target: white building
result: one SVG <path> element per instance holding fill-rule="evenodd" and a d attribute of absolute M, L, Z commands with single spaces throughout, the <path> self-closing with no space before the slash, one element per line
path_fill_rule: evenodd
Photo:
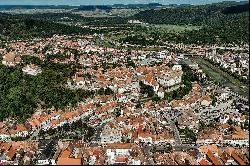
<path fill-rule="evenodd" d="M 10 140 L 10 135 L 6 130 L 2 129 L 0 131 L 0 141 L 5 141 Z"/>
<path fill-rule="evenodd" d="M 30 75 L 36 76 L 36 75 L 41 73 L 42 72 L 41 68 L 36 65 L 32 64 L 28 65 L 22 69 L 23 72 Z"/>
<path fill-rule="evenodd" d="M 117 162 L 115 161 L 118 156 L 130 156 L 130 151 L 132 151 L 132 148 L 134 144 L 130 143 L 116 143 L 112 144 L 108 144 L 106 148 L 107 150 L 106 149 L 107 160 L 109 164 L 113 164 Z"/>

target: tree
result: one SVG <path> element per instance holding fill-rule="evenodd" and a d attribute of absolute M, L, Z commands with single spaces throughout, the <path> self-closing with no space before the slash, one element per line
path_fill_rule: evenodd
<path fill-rule="evenodd" d="M 148 94 L 149 97 L 153 97 L 155 93 L 153 87 L 149 85 L 144 84 L 141 80 L 139 83 L 141 92 L 143 94 Z"/>
<path fill-rule="evenodd" d="M 217 98 L 214 96 L 213 95 L 212 101 L 212 105 L 215 106 L 216 106 Z"/>
<path fill-rule="evenodd" d="M 95 132 L 93 127 L 89 126 L 88 126 L 86 130 L 87 130 L 87 132 L 84 138 L 84 139 L 89 140 L 90 140 L 90 138 L 94 135 L 94 131 Z"/>
<path fill-rule="evenodd" d="M 187 127 L 185 127 L 184 132 L 185 136 L 191 140 L 193 142 L 197 141 L 196 140 L 196 137 L 194 132 L 190 129 Z"/>
<path fill-rule="evenodd" d="M 122 143 L 126 143 L 126 140 L 123 136 L 121 140 Z"/>
<path fill-rule="evenodd" d="M 207 128 L 207 127 L 204 122 L 200 121 L 199 122 L 199 128 L 198 126 L 199 129 L 197 130 L 202 131 L 206 128 Z"/>
<path fill-rule="evenodd" d="M 117 116 L 115 117 L 119 117 L 121 114 L 121 110 L 119 109 L 115 109 L 114 114 Z"/>
<path fill-rule="evenodd" d="M 185 165 L 190 165 L 190 161 L 186 159 L 184 159 L 185 161 L 184 160 Z"/>
<path fill-rule="evenodd" d="M 243 129 L 244 129 L 248 130 L 249 128 L 249 122 L 245 121 L 243 125 Z"/>
<path fill-rule="evenodd" d="M 113 94 L 112 88 L 111 90 L 108 86 L 105 90 L 105 95 L 108 95 Z"/>
<path fill-rule="evenodd" d="M 160 101 L 161 98 L 159 97 L 154 97 L 152 100 L 156 102 Z"/>
<path fill-rule="evenodd" d="M 98 92 L 99 95 L 103 95 L 105 92 L 104 88 L 103 87 L 99 89 Z"/>
<path fill-rule="evenodd" d="M 230 126 L 234 125 L 234 122 L 231 118 L 227 120 L 227 122 Z"/>

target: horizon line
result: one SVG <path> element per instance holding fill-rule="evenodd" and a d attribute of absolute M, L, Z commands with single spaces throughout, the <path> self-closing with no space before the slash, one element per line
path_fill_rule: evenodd
<path fill-rule="evenodd" d="M 223 0 L 219 2 L 206 3 L 202 4 L 186 3 L 171 3 L 165 4 L 158 2 L 141 3 L 126 3 L 128 4 L 122 3 L 106 4 L 88 4 L 90 5 L 84 4 L 77 4 L 73 5 L 69 4 L 1 4 L 0 2 L 0 6 L 73 6 L 71 7 L 78 6 L 107 6 L 122 5 L 126 6 L 127 5 L 141 5 L 158 4 L 163 6 L 172 5 L 194 5 L 196 6 L 201 5 L 212 4 L 232 2 L 238 2 L 236 3 L 244 2 L 248 2 L 249 4 L 249 0 Z"/>

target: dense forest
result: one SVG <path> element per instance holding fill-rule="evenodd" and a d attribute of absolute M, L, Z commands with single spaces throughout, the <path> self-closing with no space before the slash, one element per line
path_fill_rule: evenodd
<path fill-rule="evenodd" d="M 114 17 L 85 17 L 79 14 L 67 13 L 44 13 L 42 14 L 34 14 L 30 15 L 24 14 L 19 14 L 18 16 L 22 18 L 26 18 L 40 20 L 58 22 L 70 22 L 74 23 L 79 22 L 83 23 L 85 25 L 105 26 L 120 26 L 124 24 L 127 24 L 128 20 L 128 18 Z"/>
<path fill-rule="evenodd" d="M 191 44 L 191 43 L 200 44 L 204 44 L 225 43 L 234 43 L 238 44 L 247 43 L 249 42 L 249 13 L 243 13 L 241 14 L 236 15 L 232 15 L 229 17 L 224 18 L 226 19 L 222 19 L 210 26 L 205 26 L 202 28 L 198 30 L 189 31 L 185 33 L 181 34 L 177 37 L 177 41 L 183 41 L 181 42 Z"/>
<path fill-rule="evenodd" d="M 247 12 L 249 12 L 248 6 L 249 4 L 248 3 L 243 5 L 233 5 L 233 6 L 229 3 L 216 3 L 218 4 L 214 4 L 195 6 L 176 8 L 169 8 L 158 10 L 148 10 L 142 11 L 135 15 L 130 18 L 132 18 L 141 20 L 147 23 L 154 24 L 164 24 L 185 25 L 189 25 L 189 24 L 197 26 L 209 25 L 213 25 L 213 24 L 218 22 L 223 19 L 231 19 L 230 13 L 231 14 L 237 14 Z"/>
<path fill-rule="evenodd" d="M 84 35 L 86 34 L 103 33 L 116 30 L 121 30 L 128 28 L 122 25 L 127 24 L 127 20 L 116 17 L 95 18 L 87 17 L 83 17 L 78 15 L 72 14 L 63 13 L 53 14 L 47 13 L 47 14 L 17 15 L 11 15 L 0 13 L 0 39 L 2 40 L 6 38 L 9 39 L 27 39 L 37 37 L 50 37 L 56 34 L 63 35 L 63 34 L 67 35 L 78 34 Z M 116 29 L 92 30 L 94 29 L 84 28 L 80 26 L 73 26 L 80 21 L 85 25 L 96 26 L 104 27 L 102 26 L 112 26 L 117 25 Z M 69 22 L 71 25 L 64 24 L 63 22 Z"/>
<path fill-rule="evenodd" d="M 0 121 L 8 117 L 18 118 L 19 122 L 23 123 L 28 118 L 34 113 L 35 109 L 39 107 L 44 108 L 50 108 L 54 107 L 57 109 L 62 109 L 67 106 L 74 106 L 77 102 L 81 101 L 85 98 L 89 97 L 93 97 L 96 93 L 101 95 L 105 94 L 108 95 L 114 92 L 108 88 L 97 91 L 93 91 L 80 89 L 76 89 L 72 90 L 65 87 L 66 81 L 74 74 L 76 70 L 76 66 L 73 64 L 64 65 L 66 64 L 53 64 L 47 60 L 44 62 L 34 57 L 27 57 L 23 59 L 24 63 L 23 65 L 19 65 L 14 68 L 9 68 L 1 64 L 0 65 L 0 113 Z M 42 68 L 43 72 L 34 77 L 34 76 L 27 75 L 22 72 L 22 69 L 25 63 L 36 62 L 35 64 L 39 64 Z"/>
<path fill-rule="evenodd" d="M 11 39 L 24 39 L 34 37 L 50 37 L 55 34 L 85 34 L 91 32 L 91 30 L 87 30 L 79 27 L 72 26 L 56 23 L 43 20 L 38 20 L 29 18 L 25 18 L 20 16 L 15 16 L 3 14 L 0 13 L 0 35 L 8 37 Z"/>
<path fill-rule="evenodd" d="M 205 43 L 203 44 L 212 43 L 235 43 L 240 44 L 243 42 L 248 44 L 249 38 L 249 3 L 236 5 L 238 4 L 232 3 L 234 4 L 224 2 L 225 3 L 221 3 L 208 5 L 195 6 L 178 8 L 173 8 L 157 10 L 149 10 L 143 11 L 137 14 L 132 17 L 134 19 L 138 19 L 151 24 L 164 24 L 185 25 L 189 25 L 202 26 L 203 28 L 196 30 L 186 32 L 176 36 L 172 39 L 179 42 L 180 41 L 184 43 Z"/>
<path fill-rule="evenodd" d="M 42 73 L 35 77 L 23 74 L 21 66 L 19 66 L 15 69 L 6 67 L 0 64 L 0 92 L 1 90 L 0 99 L 0 113 L 0 121 L 7 117 L 19 117 L 19 121 L 23 122 L 34 113 L 35 108 L 39 106 L 43 108 L 50 108 L 53 106 L 56 108 L 63 108 L 70 104 L 75 104 L 84 97 L 90 96 L 89 95 L 94 92 L 88 92 L 80 90 L 71 90 L 67 89 L 62 86 L 65 82 L 64 71 L 71 73 L 70 68 L 64 66 L 64 70 L 59 71 L 54 69 L 44 69 Z"/>

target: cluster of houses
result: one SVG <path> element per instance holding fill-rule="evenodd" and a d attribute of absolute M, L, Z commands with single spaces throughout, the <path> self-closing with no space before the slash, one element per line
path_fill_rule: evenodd
<path fill-rule="evenodd" d="M 231 126 L 228 124 L 221 124 L 223 125 L 219 125 L 214 128 L 212 127 L 206 128 L 202 131 L 198 133 L 196 144 L 202 146 L 202 145 L 215 144 L 218 146 L 222 146 L 239 147 L 248 147 L 249 145 L 249 135 L 247 131 L 242 130 L 240 126 Z"/>
<path fill-rule="evenodd" d="M 211 144 L 209 145 L 205 145 L 201 146 L 198 150 L 199 150 L 197 157 L 197 162 L 201 165 L 247 165 L 249 162 L 248 157 L 249 159 L 249 153 L 247 149 L 247 148 L 238 149 L 231 147 L 230 147 L 223 149 L 218 146 L 215 144 Z"/>
<path fill-rule="evenodd" d="M 3 165 L 16 165 L 21 164 L 26 165 L 30 165 L 34 164 L 32 161 L 36 156 L 38 149 L 38 145 L 36 142 L 24 141 L 14 141 L 12 142 L 0 142 L 0 164 Z"/>
<path fill-rule="evenodd" d="M 160 165 L 184 165 L 188 163 L 191 165 L 198 165 L 198 164 L 194 156 L 194 155 L 191 154 L 186 152 L 176 152 L 178 151 L 170 153 L 166 153 L 156 152 L 153 157 L 155 164 Z"/>
<path fill-rule="evenodd" d="M 106 123 L 110 121 L 114 115 L 109 114 L 115 109 L 115 107 L 118 105 L 117 102 L 109 102 L 111 103 L 107 103 L 102 106 L 97 108 L 96 104 L 91 103 L 85 104 L 80 102 L 78 107 L 72 110 L 63 111 L 61 110 L 57 111 L 53 111 L 50 113 L 43 112 L 38 114 L 34 114 L 32 117 L 27 120 L 25 124 L 18 124 L 9 126 L 7 121 L 1 122 L 0 131 L 0 141 L 9 141 L 13 138 L 20 137 L 24 138 L 30 136 L 34 133 L 41 130 L 46 131 L 50 129 L 56 129 L 65 125 L 66 124 L 72 124 L 72 123 L 85 118 L 87 117 L 91 117 L 89 122 L 88 123 L 93 126 L 100 125 Z"/>
<path fill-rule="evenodd" d="M 88 90 L 97 90 L 101 88 L 105 88 L 109 87 L 111 89 L 115 92 L 122 93 L 126 91 L 133 91 L 138 89 L 140 81 L 146 85 L 152 86 L 155 92 L 159 92 L 158 91 L 161 85 L 166 91 L 172 87 L 181 84 L 181 78 L 183 73 L 182 70 L 181 65 L 175 65 L 171 68 L 165 64 L 161 64 L 163 65 L 150 67 L 144 66 L 140 66 L 136 68 L 127 68 L 124 66 L 113 69 L 108 69 L 104 72 L 101 68 L 97 70 L 92 69 L 80 70 L 77 72 L 73 78 L 73 86 L 71 82 L 72 81 L 68 81 L 68 87 L 80 88 Z"/>
<path fill-rule="evenodd" d="M 22 142 L 0 143 L 1 150 L 0 151 L 0 163 L 4 165 L 10 165 L 8 164 L 17 165 L 21 164 L 28 165 L 32 164 L 41 165 L 93 165 L 116 164 L 142 165 L 147 165 L 148 162 L 144 153 L 142 149 L 139 145 L 132 143 L 117 143 L 107 144 L 105 148 L 104 147 L 94 146 L 89 147 L 87 143 L 80 141 L 69 141 L 47 140 L 42 140 L 39 142 L 30 142 L 24 141 Z"/>
<path fill-rule="evenodd" d="M 10 52 L 8 53 L 3 56 L 2 64 L 10 67 L 13 66 L 17 65 L 15 64 L 20 64 L 21 62 L 21 57 L 12 52 Z"/>
<path fill-rule="evenodd" d="M 219 53 L 214 50 L 212 52 L 206 53 L 206 58 L 207 58 L 213 61 L 218 64 L 220 64 L 221 67 L 230 71 L 233 73 L 235 73 L 240 76 L 247 79 L 248 77 L 249 79 L 249 60 L 248 56 L 249 56 L 248 52 L 244 53 L 238 53 L 240 54 L 233 53 L 230 51 L 228 51 L 222 54 Z"/>
<path fill-rule="evenodd" d="M 232 147 L 222 148 L 214 144 L 202 145 L 196 150 L 189 150 L 185 152 L 182 152 L 174 150 L 163 150 L 155 149 L 155 151 L 151 158 L 148 157 L 141 146 L 135 143 L 110 143 L 100 146 L 95 145 L 89 146 L 89 144 L 80 140 L 70 141 L 48 140 L 42 140 L 34 142 L 28 141 L 4 142 L 0 142 L 0 161 L 1 165 L 22 165 L 20 164 L 29 165 L 33 164 L 36 165 L 112 165 L 124 164 L 129 165 L 147 165 L 151 163 L 159 165 L 184 165 L 188 164 L 193 165 L 247 165 L 249 162 L 249 152 L 247 148 L 242 148 L 240 149 Z"/>
<path fill-rule="evenodd" d="M 173 133 L 169 127 L 164 126 L 159 123 L 158 124 L 156 119 L 149 116 L 144 117 L 141 115 L 123 115 L 106 124 L 103 129 L 103 130 L 100 135 L 101 141 L 102 144 L 113 143 L 131 142 L 135 143 L 139 143 L 152 144 L 157 145 L 162 143 L 166 143 L 170 144 L 174 146 L 175 144 Z"/>
<path fill-rule="evenodd" d="M 80 88 L 88 90 L 97 90 L 110 88 L 114 93 L 98 95 L 81 100 L 76 107 L 63 110 L 44 110 L 33 115 L 23 124 L 13 123 L 9 121 L 0 122 L 0 164 L 18 164 L 59 165 L 64 164 L 79 165 L 88 164 L 92 165 L 117 164 L 145 165 L 154 163 L 159 164 L 168 164 L 181 165 L 185 164 L 200 165 L 212 164 L 217 165 L 237 164 L 244 165 L 248 163 L 249 154 L 243 151 L 244 147 L 249 147 L 249 139 L 248 132 L 244 127 L 245 123 L 249 123 L 249 116 L 243 115 L 236 109 L 230 109 L 233 101 L 229 97 L 230 91 L 218 91 L 203 87 L 197 82 L 192 82 L 192 90 L 181 99 L 176 99 L 170 102 L 166 100 L 155 101 L 140 95 L 140 83 L 150 86 L 158 97 L 164 98 L 165 93 L 181 86 L 183 73 L 181 65 L 176 64 L 175 54 L 164 51 L 157 52 L 135 51 L 128 53 L 124 50 L 100 47 L 94 44 L 91 37 L 85 36 L 54 36 L 50 38 L 33 40 L 28 42 L 18 41 L 7 45 L 11 51 L 3 50 L 3 65 L 14 66 L 21 63 L 21 55 L 35 56 L 42 60 L 48 58 L 54 63 L 64 63 L 77 62 L 86 68 L 78 70 L 72 78 L 66 83 L 69 88 Z M 101 130 L 96 140 L 97 144 L 91 145 L 93 142 L 53 140 L 28 140 L 29 137 L 36 136 L 39 131 L 55 130 L 67 124 L 87 119 L 88 125 Z M 161 151 L 156 151 L 150 158 L 144 147 L 148 145 L 156 147 L 163 145 L 169 145 L 177 148 L 176 133 L 169 123 L 174 119 L 178 122 L 178 129 L 190 128 L 197 136 L 196 144 L 198 151 L 179 152 L 165 148 Z M 38 65 L 28 64 L 23 69 L 24 73 L 35 76 L 43 71 Z M 174 47 L 204 54 L 209 49 L 196 46 L 187 47 L 180 44 Z M 219 122 L 216 126 L 199 130 L 199 122 L 210 122 L 217 118 Z M 214 95 L 218 103 L 212 104 Z M 27 141 L 15 141 L 18 137 Z M 233 125 L 227 123 L 231 120 Z M 133 64 L 128 66 L 128 61 Z M 58 55 L 57 59 L 52 55 Z M 169 62 L 175 65 L 170 66 Z"/>

